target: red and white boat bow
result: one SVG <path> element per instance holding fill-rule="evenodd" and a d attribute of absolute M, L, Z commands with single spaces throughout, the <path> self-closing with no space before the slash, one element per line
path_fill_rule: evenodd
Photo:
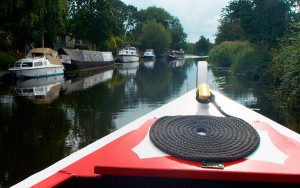
<path fill-rule="evenodd" d="M 47 168 L 27 178 L 13 187 L 55 187 L 73 178 L 94 178 L 100 181 L 104 175 L 129 176 L 188 179 L 205 180 L 218 180 L 231 181 L 262 182 L 300 184 L 300 164 L 299 160 L 300 152 L 300 136 L 299 134 L 244 106 L 230 99 L 215 91 L 211 91 L 215 96 L 215 101 L 226 113 L 238 118 L 242 119 L 252 125 L 258 133 L 260 138 L 260 143 L 258 148 L 250 155 L 240 160 L 224 162 L 224 169 L 204 168 L 201 167 L 201 162 L 189 161 L 171 156 L 161 151 L 154 146 L 149 137 L 149 129 L 158 118 L 166 116 L 191 115 L 223 116 L 212 103 L 204 104 L 198 103 L 195 99 L 196 89 L 189 92 L 169 103 L 139 118 L 116 131 L 104 137 L 82 149 L 61 160 Z"/>

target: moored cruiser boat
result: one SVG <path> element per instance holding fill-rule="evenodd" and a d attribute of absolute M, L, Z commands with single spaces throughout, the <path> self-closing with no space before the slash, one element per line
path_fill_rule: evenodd
<path fill-rule="evenodd" d="M 124 48 L 120 51 L 119 52 L 117 57 L 120 62 L 135 62 L 139 61 L 139 57 L 138 50 L 134 47 L 128 46 Z"/>
<path fill-rule="evenodd" d="M 12 77 L 21 78 L 32 78 L 43 77 L 59 75 L 63 75 L 64 73 L 64 67 L 62 63 L 60 61 L 57 55 L 58 55 L 57 51 L 54 50 L 49 48 L 34 48 L 27 54 L 26 58 L 18 60 L 15 64 L 13 68 L 7 69 L 9 70 Z"/>
<path fill-rule="evenodd" d="M 171 60 L 184 59 L 184 52 L 181 48 L 179 51 L 175 50 L 170 50 L 168 53 L 168 57 L 167 55 L 168 60 Z"/>
<path fill-rule="evenodd" d="M 152 49 L 146 49 L 146 50 L 143 55 L 143 58 L 145 61 L 149 60 L 147 61 L 151 60 L 154 60 L 156 57 L 154 53 L 154 50 Z"/>
<path fill-rule="evenodd" d="M 207 81 L 206 62 L 199 62 L 198 83 L 198 88 L 190 91 L 173 101 L 141 117 L 86 147 L 76 152 L 38 173 L 31 176 L 13 187 L 120 187 L 199 187 L 203 186 L 208 187 L 300 187 L 300 165 L 299 161 L 300 149 L 300 138 L 299 134 L 216 92 L 210 90 Z"/>

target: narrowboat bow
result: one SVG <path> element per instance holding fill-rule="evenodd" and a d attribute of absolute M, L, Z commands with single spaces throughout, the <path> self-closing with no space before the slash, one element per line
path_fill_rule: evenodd
<path fill-rule="evenodd" d="M 187 93 L 173 101 L 141 117 L 112 133 L 76 152 L 47 168 L 29 177 L 12 187 L 117 187 L 197 187 L 201 186 L 218 187 L 255 187 L 259 186 L 286 187 L 298 187 L 300 183 L 300 135 L 262 115 L 247 108 L 215 91 L 211 91 L 206 83 L 207 75 L 207 63 L 199 61 L 198 65 L 199 69 L 198 76 L 199 87 Z"/>

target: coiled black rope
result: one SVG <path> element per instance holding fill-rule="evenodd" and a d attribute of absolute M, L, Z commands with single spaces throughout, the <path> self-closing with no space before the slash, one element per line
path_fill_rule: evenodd
<path fill-rule="evenodd" d="M 150 129 L 150 139 L 155 146 L 166 153 L 176 157 L 188 160 L 196 161 L 217 162 L 221 162 L 237 160 L 246 157 L 255 151 L 259 145 L 260 139 L 256 130 L 249 124 L 243 120 L 229 115 L 222 110 L 215 100 L 215 97 L 212 93 L 208 99 L 200 99 L 197 91 L 196 96 L 196 100 L 201 103 L 208 103 L 210 102 L 226 117 L 204 116 L 197 115 L 193 116 L 167 116 L 160 118 L 154 123 Z"/>
<path fill-rule="evenodd" d="M 259 146 L 259 138 L 258 134 L 254 128 L 242 119 L 231 117 L 225 117 L 203 116 L 196 115 L 194 116 L 166 116 L 158 119 L 152 126 L 150 130 L 150 138 L 154 145 L 161 150 L 170 155 L 187 160 L 195 161 L 218 162 L 222 162 L 236 160 L 243 158 L 251 154 Z"/>

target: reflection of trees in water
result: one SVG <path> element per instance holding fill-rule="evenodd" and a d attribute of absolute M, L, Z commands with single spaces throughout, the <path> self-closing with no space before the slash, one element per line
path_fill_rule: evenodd
<path fill-rule="evenodd" d="M 140 70 L 136 77 L 137 82 L 139 91 L 139 96 L 141 100 L 146 101 L 151 104 L 152 103 L 158 103 L 156 102 L 162 103 L 170 99 L 174 93 L 178 93 L 187 77 L 186 71 L 189 66 L 185 62 L 182 66 L 176 67 L 170 67 L 167 61 L 160 60 L 156 62 L 155 61 L 155 65 L 153 69 L 148 69 L 140 66 Z"/>
<path fill-rule="evenodd" d="M 68 138 L 73 140 L 68 140 L 67 143 L 75 146 L 76 142 L 80 140 L 79 146 L 75 147 L 81 148 L 94 141 L 106 135 L 111 132 L 114 128 L 112 122 L 111 105 L 110 101 L 113 100 L 109 94 L 109 87 L 107 82 L 104 82 L 84 90 L 73 92 L 67 95 L 63 96 L 63 100 L 65 111 L 68 112 L 68 118 L 72 123 L 72 128 L 69 132 Z"/>
<path fill-rule="evenodd" d="M 65 138 L 68 132 L 70 125 L 65 116 L 64 110 L 59 107 L 59 103 L 55 102 L 50 105 L 37 105 L 32 103 L 32 101 L 20 97 L 18 98 L 14 98 L 12 105 L 11 104 L 13 113 L 11 113 L 4 108 L 0 107 L 0 117 L 1 121 L 0 126 L 0 153 L 1 151 L 0 160 L 0 171 L 1 177 L 0 182 L 3 182 L 3 186 L 10 185 L 14 182 L 15 183 L 44 168 L 66 156 L 68 153 L 64 145 Z"/>

